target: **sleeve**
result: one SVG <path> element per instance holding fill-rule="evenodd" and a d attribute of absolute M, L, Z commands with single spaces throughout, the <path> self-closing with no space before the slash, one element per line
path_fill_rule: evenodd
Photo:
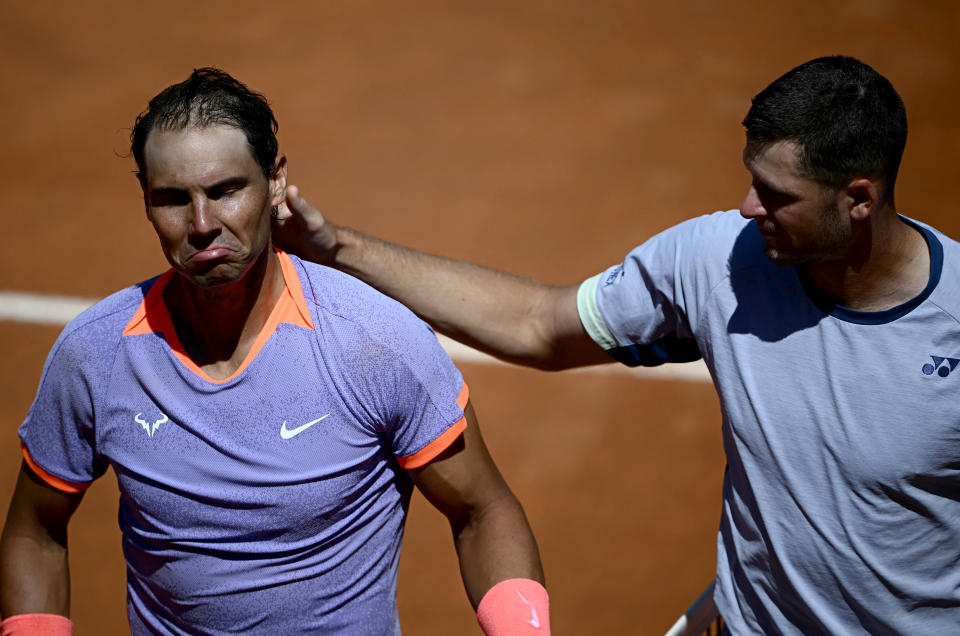
<path fill-rule="evenodd" d="M 84 343 L 78 332 L 68 327 L 58 339 L 47 358 L 35 399 L 18 431 L 24 457 L 31 469 L 53 487 L 69 492 L 79 492 L 104 473 L 107 466 L 105 460 L 97 454 L 95 435 L 95 391 L 104 384 L 92 371 L 105 354 L 104 349 L 91 342 Z"/>
<path fill-rule="evenodd" d="M 394 343 L 392 348 L 393 357 L 389 379 L 392 383 L 385 422 L 384 434 L 400 466 L 406 470 L 421 467 L 443 452 L 467 427 L 464 411 L 469 398 L 469 391 L 461 374 L 439 343 L 432 328 L 411 314 L 402 330 L 404 337 Z"/>
<path fill-rule="evenodd" d="M 358 306 L 363 313 L 362 330 L 343 351 L 350 359 L 344 359 L 344 367 L 352 368 L 348 382 L 356 404 L 361 404 L 374 431 L 403 468 L 411 469 L 423 466 L 445 450 L 467 428 L 463 410 L 468 401 L 468 391 L 461 374 L 439 343 L 432 329 L 402 304 L 382 296 L 371 298 L 361 289 L 361 293 L 352 295 L 355 312 Z"/>
<path fill-rule="evenodd" d="M 622 262 L 585 281 L 578 291 L 577 302 L 581 321 L 591 338 L 617 360 L 629 366 L 654 366 L 669 362 L 689 362 L 702 358 L 695 336 L 696 319 L 710 291 L 727 269 L 722 226 L 741 227 L 738 213 L 735 220 L 728 211 L 689 220 L 658 234 L 630 252 Z"/>

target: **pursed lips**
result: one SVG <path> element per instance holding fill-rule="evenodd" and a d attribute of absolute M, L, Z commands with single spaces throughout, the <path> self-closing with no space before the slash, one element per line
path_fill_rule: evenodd
<path fill-rule="evenodd" d="M 230 248 L 218 245 L 213 245 L 197 251 L 187 257 L 187 261 L 198 262 L 206 262 L 219 259 L 224 257 L 232 251 Z"/>

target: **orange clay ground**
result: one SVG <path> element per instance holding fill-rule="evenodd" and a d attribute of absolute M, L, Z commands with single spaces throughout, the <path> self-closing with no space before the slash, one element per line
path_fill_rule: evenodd
<path fill-rule="evenodd" d="M 128 128 L 149 97 L 201 65 L 219 65 L 269 97 L 280 121 L 281 146 L 289 158 L 291 182 L 333 219 L 412 246 L 561 283 L 574 283 L 620 259 L 632 245 L 689 216 L 738 206 L 748 181 L 740 162 L 741 120 L 752 96 L 777 75 L 810 57 L 840 52 L 860 57 L 889 77 L 905 99 L 912 129 L 897 191 L 898 210 L 960 237 L 953 193 L 960 148 L 957 110 L 960 10 L 950 1 L 867 0 L 794 3 L 724 2 L 405 2 L 57 2 L 0 2 L 0 129 L 4 249 L 0 254 L 0 289 L 97 298 L 165 269 L 126 155 Z M 488 444 L 531 519 L 540 544 L 551 594 L 554 634 L 661 634 L 712 578 L 722 468 L 717 401 L 710 385 L 619 373 L 545 373 L 509 367 L 462 363 Z M 446 521 L 417 495 L 411 509 L 401 566 L 398 600 L 404 632 L 411 635 L 479 633 L 461 585 Z M 73 613 L 79 634 L 124 634 L 124 571 L 116 522 L 117 486 L 111 473 L 91 488 L 70 529 Z M 20 458 L 15 431 L 29 405 L 57 327 L 0 321 L 0 514 L 3 519 Z"/>

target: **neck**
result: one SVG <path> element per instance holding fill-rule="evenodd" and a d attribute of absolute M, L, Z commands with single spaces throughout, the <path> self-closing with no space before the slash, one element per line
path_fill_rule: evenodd
<path fill-rule="evenodd" d="M 164 299 L 181 344 L 194 362 L 213 378 L 221 379 L 230 376 L 242 363 L 269 317 L 285 286 L 278 258 L 273 249 L 268 246 L 245 274 L 234 282 L 208 288 L 199 287 L 183 276 L 175 276 L 164 291 Z"/>
<path fill-rule="evenodd" d="M 930 265 L 929 247 L 921 233 L 901 220 L 891 207 L 881 213 L 875 214 L 855 228 L 852 245 L 838 257 L 816 261 L 806 266 L 810 277 L 817 286 L 847 308 L 859 311 L 881 311 L 895 307 L 917 296 L 928 284 Z"/>

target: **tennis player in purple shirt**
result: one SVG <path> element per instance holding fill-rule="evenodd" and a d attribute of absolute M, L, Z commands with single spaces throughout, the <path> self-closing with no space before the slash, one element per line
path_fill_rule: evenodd
<path fill-rule="evenodd" d="M 396 602 L 397 568 L 406 512 L 414 485 L 450 520 L 466 591 L 486 634 L 549 634 L 548 601 L 536 544 L 522 509 L 486 452 L 461 374 L 440 347 L 431 329 L 404 307 L 345 274 L 289 256 L 271 245 L 271 217 L 285 198 L 287 161 L 276 145 L 276 121 L 265 99 L 217 69 L 198 69 L 190 78 L 161 92 L 137 120 L 131 138 L 147 213 L 171 267 L 165 274 L 116 293 L 80 315 L 63 331 L 48 357 L 35 401 L 19 431 L 24 458 L 0 547 L 0 605 L 3 635 L 70 634 L 66 532 L 69 520 L 90 483 L 112 466 L 121 489 L 119 517 L 128 577 L 128 616 L 133 634 L 255 633 L 400 634 Z"/>

